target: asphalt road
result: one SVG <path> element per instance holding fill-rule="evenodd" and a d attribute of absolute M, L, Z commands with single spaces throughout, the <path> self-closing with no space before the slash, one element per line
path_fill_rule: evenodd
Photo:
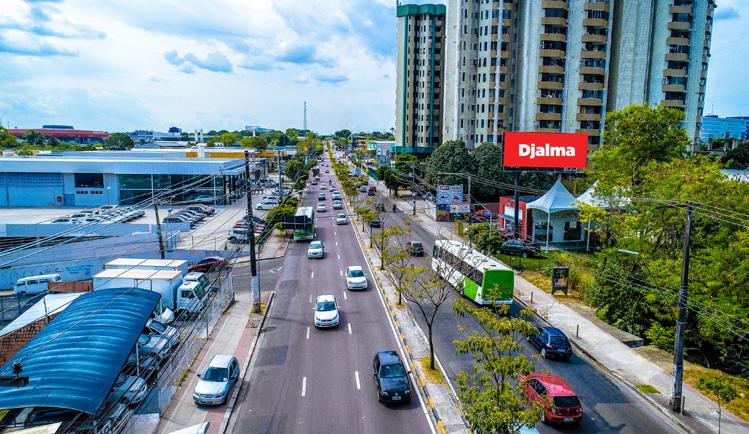
<path fill-rule="evenodd" d="M 259 350 L 253 363 L 248 386 L 240 396 L 234 432 L 283 433 L 387 433 L 391 432 L 426 433 L 431 431 L 423 407 L 415 393 L 410 404 L 391 407 L 379 403 L 371 373 L 373 355 L 378 351 L 399 348 L 379 297 L 370 279 L 370 289 L 363 292 L 346 291 L 343 273 L 348 265 L 363 265 L 367 274 L 371 275 L 350 225 L 335 225 L 334 217 L 338 210 L 333 210 L 329 191 L 326 191 L 328 210 L 317 215 L 317 238 L 325 244 L 325 259 L 311 260 L 306 257 L 307 243 L 294 243 L 290 246 L 279 274 L 274 305 L 259 341 Z M 323 294 L 334 294 L 342 309 L 340 326 L 334 329 L 316 330 L 313 323 L 314 298 Z M 305 206 L 316 206 L 319 186 L 312 186 L 304 195 Z M 332 175 L 322 174 L 325 184 Z"/>
<path fill-rule="evenodd" d="M 574 389 L 583 405 L 584 415 L 582 423 L 576 427 L 563 427 L 538 424 L 537 429 L 543 433 L 667 433 L 680 432 L 667 419 L 635 393 L 611 379 L 595 366 L 593 361 L 577 352 L 569 362 L 536 358 L 536 369 L 560 376 Z M 433 334 L 436 352 L 453 384 L 457 388 L 456 375 L 462 371 L 471 372 L 471 363 L 468 357 L 456 355 L 452 341 L 461 337 L 458 331 L 458 325 L 462 324 L 468 331 L 479 330 L 476 323 L 471 317 L 459 318 L 452 310 L 452 303 L 447 303 L 438 311 Z M 426 255 L 431 253 L 435 237 L 417 224 L 411 224 L 412 238 L 423 243 Z M 388 212 L 384 220 L 386 225 L 401 224 L 409 216 L 399 211 L 395 213 Z M 411 310 L 424 331 L 428 330 L 425 322 L 417 307 L 411 305 Z M 526 342 L 524 353 L 528 355 L 538 355 L 538 349 Z M 513 304 L 510 315 L 518 315 L 518 304 Z M 534 319 L 537 326 L 541 325 Z"/>

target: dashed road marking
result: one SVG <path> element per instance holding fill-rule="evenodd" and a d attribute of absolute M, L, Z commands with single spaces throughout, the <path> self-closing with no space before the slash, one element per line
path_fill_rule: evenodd
<path fill-rule="evenodd" d="M 306 330 L 306 339 L 309 340 L 310 332 L 310 327 L 308 326 Z"/>
<path fill-rule="evenodd" d="M 339 270 L 340 275 L 342 278 L 343 275 L 342 270 Z"/>
<path fill-rule="evenodd" d="M 309 303 L 312 303 L 312 296 L 310 293 L 309 299 Z"/>
<path fill-rule="evenodd" d="M 359 377 L 358 371 L 355 371 L 355 377 L 357 390 L 359 390 L 361 389 Z"/>
<path fill-rule="evenodd" d="M 301 392 L 301 396 L 304 397 L 306 396 L 306 377 L 303 377 L 302 388 Z"/>
<path fill-rule="evenodd" d="M 338 244 L 336 240 L 335 244 L 337 247 Z"/>
<path fill-rule="evenodd" d="M 344 300 L 347 300 L 347 293 L 345 292 L 343 293 L 344 297 Z"/>
<path fill-rule="evenodd" d="M 347 324 L 348 328 L 347 326 L 348 330 L 348 334 L 351 335 L 352 333 L 351 324 L 349 323 Z"/>
<path fill-rule="evenodd" d="M 340 254 L 337 254 L 337 259 L 340 259 Z"/>
<path fill-rule="evenodd" d="M 311 274 L 310 278 L 314 278 L 314 272 L 311 272 Z"/>

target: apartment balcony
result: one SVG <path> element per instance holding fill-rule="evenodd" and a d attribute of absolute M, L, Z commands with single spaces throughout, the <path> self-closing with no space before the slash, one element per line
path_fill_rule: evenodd
<path fill-rule="evenodd" d="M 535 128 L 535 132 L 544 133 L 557 133 L 561 131 L 561 128 Z"/>
<path fill-rule="evenodd" d="M 539 97 L 536 99 L 536 103 L 540 105 L 540 104 L 549 105 L 558 105 L 562 106 L 563 102 L 562 98 L 546 97 Z"/>
<path fill-rule="evenodd" d="M 607 35 L 586 34 L 582 36 L 582 42 L 585 43 L 606 43 L 607 41 Z"/>
<path fill-rule="evenodd" d="M 602 106 L 602 99 L 596 98 L 578 98 L 577 104 L 580 106 Z"/>
<path fill-rule="evenodd" d="M 542 73 L 564 74 L 564 68 L 563 66 L 553 65 L 543 65 L 539 67 L 539 72 Z"/>
<path fill-rule="evenodd" d="M 561 9 L 568 10 L 568 5 L 566 1 L 554 0 L 543 0 L 542 4 L 542 8 L 547 9 Z"/>
<path fill-rule="evenodd" d="M 665 92 L 680 92 L 685 93 L 686 91 L 686 86 L 682 84 L 664 84 L 661 89 Z"/>
<path fill-rule="evenodd" d="M 576 117 L 577 122 L 578 121 L 600 121 L 601 119 L 601 114 L 597 114 L 593 113 L 589 114 L 583 113 L 578 113 Z"/>
<path fill-rule="evenodd" d="M 556 58 L 563 59 L 567 56 L 564 50 L 550 49 L 540 49 L 539 53 L 540 57 Z"/>
<path fill-rule="evenodd" d="M 546 113 L 541 112 L 537 112 L 536 115 L 535 119 L 538 121 L 560 121 L 562 117 L 562 113 L 554 113 L 550 112 Z"/>
<path fill-rule="evenodd" d="M 511 27 L 512 25 L 512 19 L 508 19 L 503 19 L 502 23 L 503 27 Z"/>
<path fill-rule="evenodd" d="M 592 1 L 588 1 L 584 6 L 584 10 L 589 11 L 609 11 L 610 6 L 608 2 Z"/>
<path fill-rule="evenodd" d="M 499 35 L 497 34 L 492 34 L 489 41 L 496 42 L 499 40 Z"/>
<path fill-rule="evenodd" d="M 514 9 L 513 4 L 514 3 L 504 3 L 503 6 L 504 9 L 510 11 Z"/>
<path fill-rule="evenodd" d="M 661 105 L 668 107 L 684 109 L 686 103 L 682 100 L 661 100 Z"/>
<path fill-rule="evenodd" d="M 666 61 L 687 62 L 689 61 L 689 57 L 687 53 L 668 53 L 664 56 Z"/>
<path fill-rule="evenodd" d="M 669 14 L 687 14 L 691 15 L 693 12 L 693 8 L 690 6 L 675 6 L 673 5 L 669 7 Z"/>
<path fill-rule="evenodd" d="M 567 22 L 568 22 L 567 18 L 559 17 L 542 17 L 541 20 L 542 25 L 564 26 L 567 26 Z"/>
<path fill-rule="evenodd" d="M 667 45 L 681 45 L 688 46 L 690 43 L 689 38 L 681 37 L 668 37 L 667 40 Z"/>
<path fill-rule="evenodd" d="M 583 74 L 601 75 L 601 76 L 605 75 L 605 69 L 601 67 L 585 67 L 585 66 L 580 68 L 580 73 Z"/>
<path fill-rule="evenodd" d="M 607 28 L 608 26 L 608 20 L 606 19 L 594 18 L 587 18 L 583 19 L 583 25 L 586 26 L 601 28 Z"/>
<path fill-rule="evenodd" d="M 500 72 L 501 74 L 505 74 L 509 73 L 509 68 L 506 66 L 501 66 L 500 68 Z"/>
<path fill-rule="evenodd" d="M 667 27 L 669 30 L 690 31 L 691 31 L 691 24 L 688 22 L 684 22 L 672 21 L 668 23 Z"/>
<path fill-rule="evenodd" d="M 504 112 L 500 112 L 498 115 L 498 119 L 502 120 L 506 120 L 507 118 L 507 114 Z"/>
<path fill-rule="evenodd" d="M 585 50 L 581 51 L 581 58 L 586 59 L 605 59 L 607 54 L 605 51 L 591 50 Z"/>
<path fill-rule="evenodd" d="M 504 81 L 500 82 L 499 88 L 503 90 L 507 90 L 509 87 L 509 80 Z"/>
<path fill-rule="evenodd" d="M 502 42 L 507 42 L 507 43 L 511 42 L 512 38 L 512 35 L 508 33 L 502 35 Z"/>
<path fill-rule="evenodd" d="M 504 51 L 502 51 L 498 54 L 500 54 L 500 58 L 505 58 L 505 59 L 510 57 L 510 52 L 506 50 Z"/>
<path fill-rule="evenodd" d="M 601 135 L 601 131 L 598 129 L 576 129 L 575 133 L 580 134 L 587 134 L 588 136 L 592 136 L 597 137 Z"/>
<path fill-rule="evenodd" d="M 542 41 L 551 41 L 566 42 L 567 38 L 565 34 L 561 33 L 541 33 L 539 39 Z"/>
<path fill-rule="evenodd" d="M 538 85 L 539 89 L 544 89 L 561 90 L 565 87 L 563 82 L 550 81 L 540 81 Z"/>
<path fill-rule="evenodd" d="M 604 86 L 604 82 L 580 82 L 578 88 L 581 90 L 603 90 Z"/>

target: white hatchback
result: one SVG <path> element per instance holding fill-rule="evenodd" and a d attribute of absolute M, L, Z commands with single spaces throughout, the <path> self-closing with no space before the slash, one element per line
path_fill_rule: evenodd
<path fill-rule="evenodd" d="M 339 309 L 336 299 L 334 295 L 322 295 L 317 297 L 314 309 L 314 321 L 315 327 L 334 327 L 338 326 L 340 322 Z"/>

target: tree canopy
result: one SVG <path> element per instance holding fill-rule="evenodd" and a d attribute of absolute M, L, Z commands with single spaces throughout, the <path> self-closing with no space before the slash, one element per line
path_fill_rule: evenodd
<path fill-rule="evenodd" d="M 473 173 L 476 165 L 475 160 L 468 150 L 463 141 L 447 141 L 434 150 L 426 161 L 426 179 L 429 184 L 446 184 L 450 185 L 457 184 L 467 184 L 465 177 L 452 175 L 444 175 L 444 173 Z"/>
<path fill-rule="evenodd" d="M 133 141 L 127 134 L 123 133 L 114 133 L 105 139 L 104 146 L 105 149 L 114 150 L 127 150 L 131 149 L 134 145 Z"/>
<path fill-rule="evenodd" d="M 734 169 L 749 169 L 749 141 L 744 141 L 739 143 L 736 148 L 728 150 L 724 159 L 724 161 L 729 162 L 729 168 Z"/>
<path fill-rule="evenodd" d="M 10 147 L 14 147 L 18 146 L 17 139 L 7 131 L 4 127 L 0 126 L 0 146 L 5 148 Z"/>
<path fill-rule="evenodd" d="M 218 141 L 222 143 L 226 147 L 231 147 L 237 145 L 239 141 L 239 138 L 237 134 L 232 132 L 224 132 L 219 136 Z"/>
<path fill-rule="evenodd" d="M 251 148 L 255 149 L 260 150 L 266 149 L 268 145 L 265 139 L 261 136 L 253 136 L 249 137 L 245 137 L 241 139 L 240 144 L 241 148 Z"/>

